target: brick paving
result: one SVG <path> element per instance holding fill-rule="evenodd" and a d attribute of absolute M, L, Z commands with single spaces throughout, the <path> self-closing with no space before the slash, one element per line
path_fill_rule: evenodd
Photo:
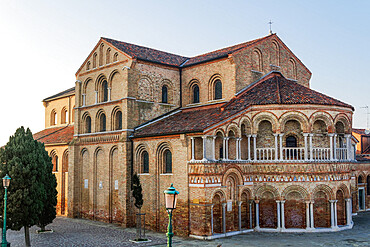
<path fill-rule="evenodd" d="M 304 246 L 370 246 L 370 212 L 363 212 L 353 218 L 355 225 L 353 229 L 334 233 L 263 233 L 253 232 L 226 238 L 209 241 L 203 241 L 186 238 L 174 237 L 174 241 L 173 246 L 179 247 L 186 246 L 190 246 L 215 247 L 221 245 L 222 247 L 235 246 Z M 31 246 L 166 246 L 166 239 L 163 233 L 148 232 L 147 235 L 153 242 L 137 244 L 132 243 L 128 240 L 135 238 L 135 229 L 124 229 L 114 225 L 105 223 L 87 220 L 59 217 L 47 227 L 53 229 L 54 233 L 48 233 L 38 234 L 34 232 L 39 228 L 35 227 L 30 228 L 31 242 Z M 24 234 L 23 229 L 20 231 L 8 231 L 7 238 L 12 246 L 24 246 Z"/>

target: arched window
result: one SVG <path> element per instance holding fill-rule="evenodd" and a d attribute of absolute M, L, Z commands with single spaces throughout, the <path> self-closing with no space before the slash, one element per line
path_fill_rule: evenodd
<path fill-rule="evenodd" d="M 296 64 L 295 60 L 291 58 L 289 61 L 288 72 L 288 74 L 287 72 L 289 78 L 292 79 L 296 79 L 297 77 L 297 71 Z"/>
<path fill-rule="evenodd" d="M 104 46 L 103 42 L 100 46 L 99 57 L 99 66 L 102 66 L 103 64 L 103 52 Z"/>
<path fill-rule="evenodd" d="M 53 172 L 58 172 L 58 156 L 56 155 L 55 154 L 52 158 L 53 168 Z"/>
<path fill-rule="evenodd" d="M 50 125 L 53 126 L 51 125 L 56 125 L 57 123 L 57 114 L 55 110 L 56 109 L 53 109 L 50 116 Z"/>
<path fill-rule="evenodd" d="M 85 120 L 85 133 L 91 133 L 91 117 L 89 116 L 87 116 Z"/>
<path fill-rule="evenodd" d="M 109 47 L 106 52 L 106 64 L 109 64 L 110 62 L 110 54 L 111 50 Z"/>
<path fill-rule="evenodd" d="M 222 86 L 221 79 L 220 81 L 219 79 L 215 81 L 214 86 L 214 98 L 215 100 L 220 99 L 222 99 Z"/>
<path fill-rule="evenodd" d="M 61 122 L 62 124 L 67 123 L 68 123 L 68 112 L 66 108 L 63 108 L 61 112 Z"/>
<path fill-rule="evenodd" d="M 262 54 L 260 50 L 256 49 L 255 51 L 254 49 L 253 55 L 253 59 L 252 63 L 253 65 L 253 69 L 257 71 L 262 72 L 263 65 L 262 64 Z"/>
<path fill-rule="evenodd" d="M 168 103 L 168 89 L 166 85 L 162 86 L 162 103 Z"/>
<path fill-rule="evenodd" d="M 286 139 L 286 147 L 297 147 L 297 141 L 296 137 L 292 136 L 288 136 Z"/>
<path fill-rule="evenodd" d="M 170 150 L 166 150 L 164 153 L 164 165 L 165 165 L 164 169 L 164 173 L 172 173 L 172 154 Z"/>
<path fill-rule="evenodd" d="M 117 51 L 114 55 L 113 60 L 113 62 L 117 62 L 118 60 L 118 54 Z"/>
<path fill-rule="evenodd" d="M 97 64 L 97 60 L 96 62 L 97 58 L 97 54 L 95 52 L 93 55 L 93 68 L 96 68 Z"/>
<path fill-rule="evenodd" d="M 360 174 L 360 176 L 358 176 L 358 184 L 362 184 L 363 182 L 363 178 Z"/>
<path fill-rule="evenodd" d="M 199 87 L 198 85 L 194 85 L 193 88 L 193 102 L 191 103 L 198 103 L 200 102 L 199 95 Z"/>
<path fill-rule="evenodd" d="M 86 65 L 86 70 L 90 70 L 90 69 L 91 64 L 89 60 Z"/>
<path fill-rule="evenodd" d="M 101 113 L 100 117 L 99 121 L 100 119 L 100 132 L 102 132 L 106 131 L 106 117 L 104 113 Z"/>
<path fill-rule="evenodd" d="M 115 116 L 115 130 L 121 130 L 122 128 L 122 113 L 121 111 L 117 111 L 116 115 Z"/>
<path fill-rule="evenodd" d="M 104 80 L 102 84 L 102 102 L 107 102 L 108 100 L 108 84 L 106 80 Z"/>
<path fill-rule="evenodd" d="M 149 173 L 149 155 L 147 151 L 144 151 L 142 154 L 141 161 L 142 159 L 142 173 Z"/>

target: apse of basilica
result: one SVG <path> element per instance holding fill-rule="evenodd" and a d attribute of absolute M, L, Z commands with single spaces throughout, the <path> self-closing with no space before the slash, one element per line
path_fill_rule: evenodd
<path fill-rule="evenodd" d="M 44 142 L 53 160 L 54 170 L 58 180 L 58 214 L 117 223 L 126 226 L 134 226 L 137 210 L 132 203 L 130 179 L 134 173 L 139 174 L 143 189 L 144 204 L 141 212 L 146 213 L 146 226 L 151 230 L 166 231 L 168 218 L 164 206 L 164 190 L 172 183 L 180 191 L 177 208 L 174 213 L 174 234 L 210 239 L 251 231 L 303 232 L 308 231 L 336 231 L 353 228 L 352 214 L 370 207 L 370 167 L 367 161 L 356 161 L 356 145 L 358 141 L 352 134 L 352 120 L 354 109 L 351 105 L 310 89 L 311 72 L 275 33 L 265 37 L 193 57 L 186 57 L 102 37 L 77 71 L 75 87 L 45 99 L 45 130 L 35 134 L 35 139 Z"/>

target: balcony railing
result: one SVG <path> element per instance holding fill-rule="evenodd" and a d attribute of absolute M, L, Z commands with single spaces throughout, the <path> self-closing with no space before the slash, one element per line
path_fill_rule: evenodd
<path fill-rule="evenodd" d="M 337 148 L 336 151 L 336 158 L 339 160 L 347 160 L 347 148 Z"/>
<path fill-rule="evenodd" d="M 286 147 L 282 149 L 283 151 L 283 160 L 304 160 L 304 148 L 290 147 Z"/>
<path fill-rule="evenodd" d="M 268 161 L 275 160 L 275 148 L 257 148 L 256 150 L 257 160 L 262 161 Z"/>
<path fill-rule="evenodd" d="M 317 161 L 329 160 L 331 159 L 330 154 L 330 148 L 312 148 L 312 155 L 311 159 Z"/>

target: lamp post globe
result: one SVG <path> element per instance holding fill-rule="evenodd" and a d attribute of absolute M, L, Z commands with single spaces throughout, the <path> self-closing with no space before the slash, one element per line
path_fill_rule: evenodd
<path fill-rule="evenodd" d="M 172 182 L 170 186 L 167 190 L 164 191 L 165 197 L 165 203 L 166 209 L 168 213 L 169 217 L 168 230 L 166 236 L 167 234 L 167 245 L 168 247 L 172 247 L 172 238 L 174 234 L 173 235 L 172 226 L 172 213 L 174 209 L 176 209 L 177 200 L 177 196 L 179 193 L 173 186 Z"/>
<path fill-rule="evenodd" d="M 5 190 L 4 197 L 4 210 L 3 223 L 2 240 L 1 245 L 2 247 L 6 247 L 10 246 L 10 243 L 7 242 L 6 237 L 6 216 L 7 198 L 7 190 L 10 184 L 11 177 L 10 179 L 10 177 L 7 173 L 5 177 L 3 177 L 3 186 Z"/>

